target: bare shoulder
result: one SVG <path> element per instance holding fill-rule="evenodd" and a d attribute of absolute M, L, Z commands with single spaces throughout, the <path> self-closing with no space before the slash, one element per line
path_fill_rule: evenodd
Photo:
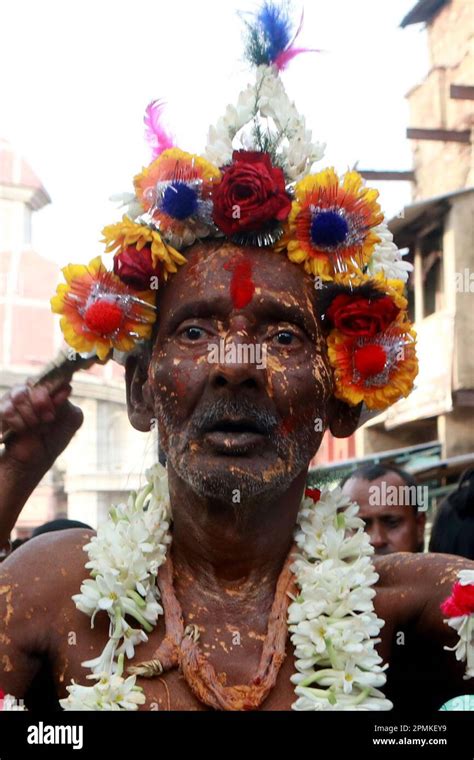
<path fill-rule="evenodd" d="M 27 696 L 30 688 L 46 663 L 52 663 L 58 650 L 57 631 L 61 629 L 64 617 L 74 615 L 75 609 L 71 601 L 72 594 L 78 592 L 82 581 L 87 575 L 85 564 L 87 557 L 83 549 L 93 535 L 92 531 L 75 529 L 46 534 L 32 540 L 14 552 L 0 567 L 0 687 L 4 692 L 12 694 L 19 698 Z"/>
<path fill-rule="evenodd" d="M 0 630 L 21 621 L 22 625 L 29 629 L 28 620 L 35 620 L 30 626 L 37 632 L 43 627 L 50 625 L 65 599 L 78 591 L 82 580 L 88 575 L 84 565 L 88 558 L 83 549 L 94 534 L 92 530 L 72 529 L 71 530 L 48 533 L 31 540 L 14 552 L 0 567 Z"/>

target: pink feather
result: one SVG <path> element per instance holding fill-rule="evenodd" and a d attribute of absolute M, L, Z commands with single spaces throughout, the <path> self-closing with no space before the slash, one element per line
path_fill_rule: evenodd
<path fill-rule="evenodd" d="M 309 52 L 322 52 L 321 50 L 308 48 L 302 48 L 288 47 L 277 56 L 274 62 L 280 72 L 285 69 L 293 58 L 302 53 Z"/>
<path fill-rule="evenodd" d="M 277 67 L 278 71 L 285 70 L 289 63 L 297 56 L 302 53 L 309 52 L 323 52 L 322 50 L 309 48 L 298 48 L 294 47 L 296 41 L 302 29 L 304 20 L 304 9 L 303 9 L 298 27 L 292 40 L 286 48 L 276 58 L 274 62 Z"/>
<path fill-rule="evenodd" d="M 164 107 L 164 101 L 155 100 L 148 105 L 145 112 L 144 121 L 146 129 L 145 132 L 145 137 L 152 151 L 152 160 L 156 158 L 165 150 L 174 146 L 174 137 L 167 131 L 162 122 L 162 114 Z"/>

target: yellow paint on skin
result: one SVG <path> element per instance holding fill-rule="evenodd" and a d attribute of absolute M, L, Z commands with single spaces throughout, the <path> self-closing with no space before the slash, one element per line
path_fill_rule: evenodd
<path fill-rule="evenodd" d="M 9 585 L 0 587 L 0 595 L 6 594 L 6 611 L 3 620 L 5 627 L 7 627 L 13 614 L 13 605 L 11 604 L 13 589 Z"/>
<path fill-rule="evenodd" d="M 265 639 L 265 635 L 263 634 L 257 634 L 257 633 L 253 631 L 249 631 L 248 633 L 248 637 L 255 640 L 264 641 Z"/>
<path fill-rule="evenodd" d="M 13 667 L 9 657 L 7 655 L 3 655 L 0 661 L 2 662 L 4 671 L 7 672 L 11 672 L 13 669 Z"/>
<path fill-rule="evenodd" d="M 279 361 L 277 357 L 273 355 L 267 355 L 267 368 L 274 372 L 283 373 L 285 372 L 285 368 L 283 364 Z"/>

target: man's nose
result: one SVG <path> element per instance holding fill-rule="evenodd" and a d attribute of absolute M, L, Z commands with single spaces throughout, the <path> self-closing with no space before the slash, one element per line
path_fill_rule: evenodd
<path fill-rule="evenodd" d="M 383 527 L 376 522 L 374 522 L 368 531 L 371 544 L 373 545 L 375 550 L 385 548 L 387 545 L 387 538 Z"/>
<path fill-rule="evenodd" d="M 220 340 L 217 355 L 217 361 L 213 362 L 209 378 L 213 388 L 228 387 L 255 389 L 262 388 L 265 381 L 266 347 L 262 344 L 254 341 L 244 333 L 227 335 L 225 340 Z"/>

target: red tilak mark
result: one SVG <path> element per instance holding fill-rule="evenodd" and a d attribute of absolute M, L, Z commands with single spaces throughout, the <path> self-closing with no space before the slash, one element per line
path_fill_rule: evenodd
<path fill-rule="evenodd" d="M 234 308 L 242 309 L 250 302 L 255 291 L 255 286 L 251 277 L 252 269 L 251 261 L 238 257 L 234 257 L 228 263 L 224 264 L 224 269 L 232 272 L 232 276 L 230 286 L 230 294 Z"/>

